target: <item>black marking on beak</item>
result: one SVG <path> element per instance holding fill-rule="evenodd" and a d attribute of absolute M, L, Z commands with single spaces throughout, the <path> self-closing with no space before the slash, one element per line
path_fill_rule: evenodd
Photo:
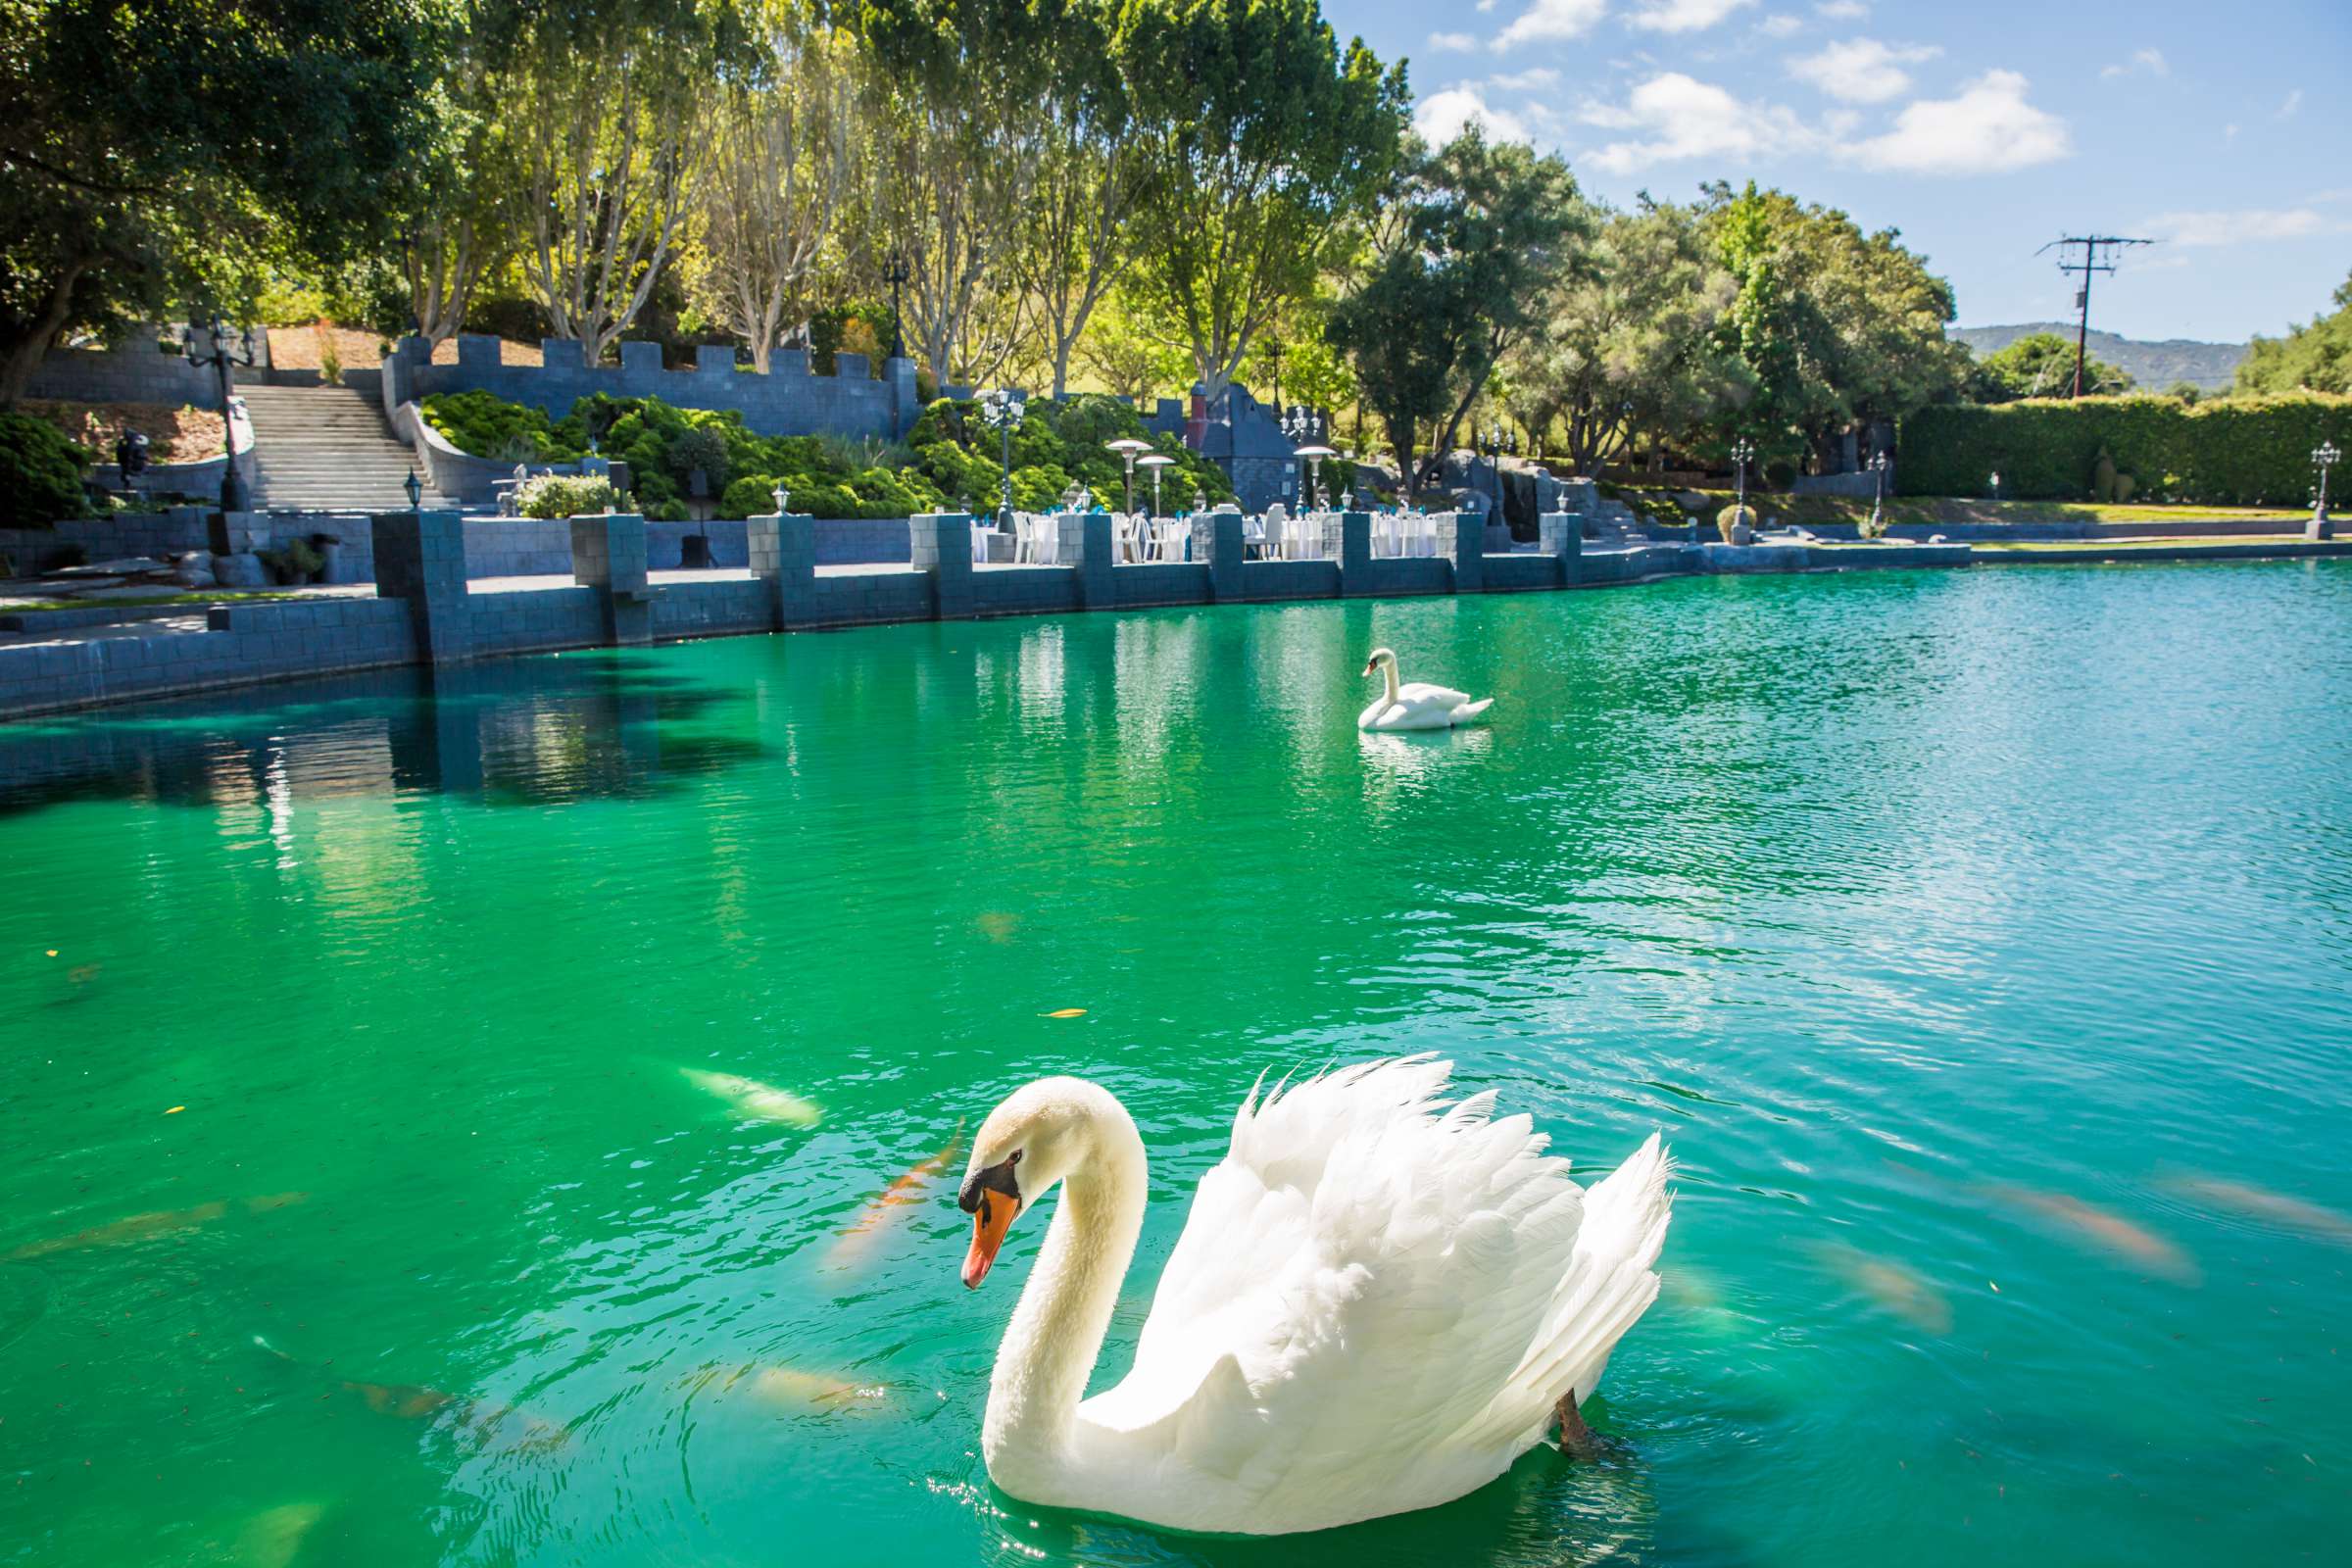
<path fill-rule="evenodd" d="M 964 1212 L 975 1213 L 980 1209 L 982 1191 L 992 1191 L 1011 1198 L 1017 1205 L 1023 1200 L 1012 1169 L 1021 1159 L 1021 1152 L 1015 1151 L 1006 1159 L 973 1174 L 963 1185 L 958 1197 L 958 1206 Z"/>

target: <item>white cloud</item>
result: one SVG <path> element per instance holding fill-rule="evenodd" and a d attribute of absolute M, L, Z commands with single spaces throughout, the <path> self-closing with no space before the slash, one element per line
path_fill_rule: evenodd
<path fill-rule="evenodd" d="M 1624 105 L 1589 104 L 1579 117 L 1591 125 L 1646 133 L 1641 136 L 1609 143 L 1590 155 L 1589 163 L 1605 172 L 1623 174 L 1659 164 L 1706 158 L 1748 162 L 1819 143 L 1820 137 L 1785 109 L 1744 101 L 1728 90 L 1679 73 L 1665 73 L 1635 86 Z"/>
<path fill-rule="evenodd" d="M 1630 20 L 1632 25 L 1645 29 L 1673 33 L 1695 31 L 1714 26 L 1734 11 L 1752 4 L 1755 0 L 1638 0 L 1638 8 Z"/>
<path fill-rule="evenodd" d="M 1995 69 L 1965 84 L 1956 98 L 1915 101 L 1902 110 L 1892 130 L 1855 145 L 1850 154 L 1865 167 L 1884 171 L 1927 174 L 1970 174 L 2008 172 L 2067 157 L 2072 151 L 2066 122 L 2026 102 L 2028 79 L 2018 73 Z"/>
<path fill-rule="evenodd" d="M 1499 0 L 1478 0 L 1475 8 L 1479 13 L 1484 14 L 1493 11 Z"/>
<path fill-rule="evenodd" d="M 1473 34 L 1457 32 L 1432 32 L 1428 38 L 1428 46 L 1434 52 L 1472 52 L 1478 48 L 1478 40 Z"/>
<path fill-rule="evenodd" d="M 1499 74 L 1486 79 L 1487 85 L 1497 90 L 1510 91 L 1534 91 L 1557 85 L 1561 79 L 1560 73 L 1552 68 L 1537 67 L 1514 73 Z"/>
<path fill-rule="evenodd" d="M 2301 88 L 2289 90 L 2274 117 L 2276 119 L 2282 120 L 2292 117 L 2299 109 L 2303 99 L 2303 93 Z"/>
<path fill-rule="evenodd" d="M 1813 8 L 1822 17 L 1834 20 L 1861 20 L 1869 15 L 1870 7 L 1861 0 L 1823 0 Z"/>
<path fill-rule="evenodd" d="M 2103 68 L 2100 74 L 2103 78 L 2115 78 L 2142 70 L 2153 75 L 2161 77 L 2169 75 L 2169 64 L 2159 50 L 2151 47 L 2139 49 L 2132 54 L 2129 61 L 2111 64 Z"/>
<path fill-rule="evenodd" d="M 2317 234 L 2344 231 L 2352 225 L 2330 219 L 2309 207 L 2286 209 L 2186 212 L 2162 214 L 2144 220 L 2143 226 L 2156 237 L 2181 247 L 2219 247 L 2250 242 L 2296 238 Z"/>
<path fill-rule="evenodd" d="M 1465 84 L 1450 87 L 1420 100 L 1414 109 L 1414 129 L 1432 145 L 1444 145 L 1474 122 L 1480 124 L 1489 141 L 1529 141 L 1531 132 L 1523 118 L 1488 104 L 1477 85 Z"/>
<path fill-rule="evenodd" d="M 1833 97 L 1855 103 L 1880 103 L 1898 97 L 1911 89 L 1911 76 L 1899 67 L 1936 58 L 1941 51 L 1934 46 L 1905 45 L 1891 46 L 1873 39 L 1855 39 L 1829 44 L 1813 55 L 1792 59 L 1788 63 L 1790 74 Z"/>
<path fill-rule="evenodd" d="M 1764 18 L 1758 24 L 1758 28 L 1764 35 L 1777 38 L 1790 36 L 1801 30 L 1803 24 L 1799 18 L 1786 14 L 1776 14 Z"/>
<path fill-rule="evenodd" d="M 1537 0 L 1497 35 L 1493 48 L 1500 50 L 1531 41 L 1572 39 L 1591 29 L 1606 12 L 1607 0 Z"/>

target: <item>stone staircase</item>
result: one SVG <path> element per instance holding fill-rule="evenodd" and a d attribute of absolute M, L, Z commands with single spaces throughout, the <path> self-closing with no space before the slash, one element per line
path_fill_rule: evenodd
<path fill-rule="evenodd" d="M 347 386 L 240 386 L 253 426 L 257 470 L 253 508 L 262 511 L 343 512 L 368 513 L 404 509 L 408 503 L 404 484 L 413 470 L 426 486 L 420 503 L 427 508 L 454 505 L 431 490 L 429 476 L 416 469 L 411 448 L 394 438 L 376 403 Z"/>

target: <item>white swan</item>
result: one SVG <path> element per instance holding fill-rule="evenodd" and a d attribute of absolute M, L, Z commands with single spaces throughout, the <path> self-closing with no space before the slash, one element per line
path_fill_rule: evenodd
<path fill-rule="evenodd" d="M 1654 1263 L 1669 1220 L 1668 1164 L 1655 1134 L 1614 1174 L 1582 1192 L 1525 1114 L 1492 1119 L 1493 1091 L 1441 1105 L 1451 1064 L 1422 1056 L 1356 1065 L 1243 1103 L 1227 1157 L 1201 1180 L 1123 1383 L 1081 1403 L 1137 1241 L 1148 1199 L 1145 1148 L 1128 1112 L 1100 1085 L 1067 1076 L 1027 1084 L 993 1110 L 977 1137 L 959 1200 L 975 1221 L 963 1283 L 983 1281 L 1015 1215 L 1060 1182 L 1064 1191 L 999 1350 L 984 1419 L 981 1447 L 991 1478 L 1016 1498 L 1199 1532 L 1271 1534 L 1320 1529 L 1446 1502 L 1495 1479 L 1560 1420 L 1570 1438 L 1584 1437 L 1574 1405 L 1591 1395 L 1612 1348 L 1658 1292 Z"/>
<path fill-rule="evenodd" d="M 1385 695 L 1365 709 L 1357 720 L 1360 731 L 1406 731 L 1445 728 L 1469 722 L 1491 706 L 1493 698 L 1473 702 L 1466 693 L 1425 683 L 1399 683 L 1396 655 L 1386 647 L 1374 650 L 1362 671 L 1366 677 L 1379 670 L 1385 678 Z"/>

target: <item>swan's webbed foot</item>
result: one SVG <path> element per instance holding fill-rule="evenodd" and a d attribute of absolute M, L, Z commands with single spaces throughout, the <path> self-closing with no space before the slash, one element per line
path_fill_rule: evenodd
<path fill-rule="evenodd" d="M 1578 1458 L 1590 1460 L 1598 1457 L 1598 1443 L 1579 1412 L 1574 1392 L 1570 1390 L 1562 1395 L 1554 1409 L 1560 1435 L 1560 1451 Z"/>

